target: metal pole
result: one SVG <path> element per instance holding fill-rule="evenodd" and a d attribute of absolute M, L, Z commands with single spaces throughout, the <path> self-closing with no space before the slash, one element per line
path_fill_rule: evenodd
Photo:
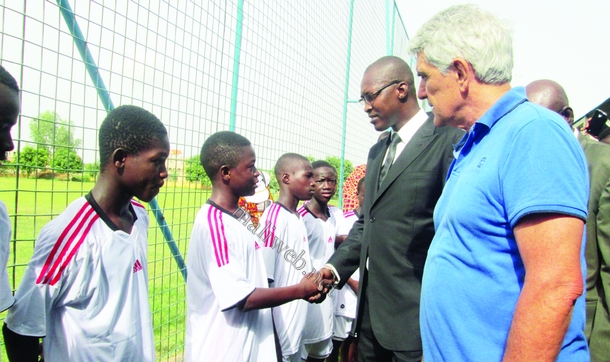
<path fill-rule="evenodd" d="M 386 0 L 386 7 L 385 5 L 386 13 L 386 55 L 393 55 L 391 39 L 392 39 L 392 35 L 391 34 L 393 29 L 391 29 L 391 22 L 390 18 L 391 6 L 390 4 L 391 0 Z"/>
<path fill-rule="evenodd" d="M 351 55 L 352 30 L 353 22 L 354 0 L 350 0 L 350 10 L 348 28 L 347 51 L 345 80 L 343 109 L 342 126 L 341 151 L 341 157 L 339 181 L 339 208 L 342 208 L 343 204 L 343 192 L 345 168 L 345 150 L 346 138 L 347 116 L 347 106 L 350 102 L 348 98 L 350 73 Z"/>
<path fill-rule="evenodd" d="M 235 131 L 236 119 L 239 75 L 242 34 L 243 22 L 243 0 L 238 0 L 236 34 L 235 38 L 234 59 L 233 66 L 232 89 L 231 98 L 230 121 L 229 131 Z"/>
<path fill-rule="evenodd" d="M 74 42 L 78 49 L 90 77 L 105 108 L 108 112 L 115 108 L 111 100 L 110 95 L 99 73 L 99 69 L 96 65 L 92 55 L 89 49 L 71 8 L 68 0 L 57 0 L 62 15 L 73 37 Z M 150 206 L 164 237 L 181 272 L 185 281 L 187 277 L 187 271 L 186 266 L 169 228 L 155 198 L 149 202 Z"/>

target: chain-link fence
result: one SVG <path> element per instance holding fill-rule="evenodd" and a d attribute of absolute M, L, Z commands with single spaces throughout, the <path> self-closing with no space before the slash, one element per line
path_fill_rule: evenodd
<path fill-rule="evenodd" d="M 158 360 L 181 360 L 185 330 L 185 289 L 183 276 L 175 258 L 186 252 L 194 215 L 210 194 L 197 168 L 199 150 L 206 137 L 219 130 L 234 130 L 251 140 L 256 151 L 258 168 L 269 171 L 280 154 L 294 152 L 319 159 L 338 156 L 343 166 L 364 164 L 368 149 L 378 138 L 358 102 L 361 77 L 367 65 L 383 55 L 391 54 L 406 57 L 407 35 L 393 0 L 282 1 L 242 0 L 229 1 L 99 0 L 86 1 L 0 0 L 0 62 L 18 81 L 21 88 L 22 112 L 13 132 L 16 148 L 0 172 L 0 199 L 6 203 L 13 228 L 12 251 L 8 270 L 15 290 L 33 251 L 34 241 L 42 226 L 62 211 L 71 201 L 91 190 L 99 168 L 97 129 L 112 105 L 134 104 L 153 112 L 167 127 L 172 150 L 168 161 L 169 181 L 149 209 L 159 211 L 151 217 L 149 257 L 150 299 L 154 320 L 156 349 Z"/>

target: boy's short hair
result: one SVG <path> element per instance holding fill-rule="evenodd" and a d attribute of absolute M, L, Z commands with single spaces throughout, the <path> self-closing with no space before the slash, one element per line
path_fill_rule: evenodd
<path fill-rule="evenodd" d="M 16 79 L 2 66 L 0 64 L 0 83 L 17 92 L 21 91 L 20 90 L 17 83 Z"/>
<path fill-rule="evenodd" d="M 125 149 L 128 153 L 136 155 L 141 151 L 148 149 L 154 139 L 160 140 L 167 136 L 167 130 L 160 120 L 153 114 L 142 108 L 131 105 L 124 105 L 116 108 L 108 113 L 101 125 L 99 133 L 100 167 L 102 173 L 112 154 L 116 149 L 121 148 Z"/>
<path fill-rule="evenodd" d="M 307 163 L 311 162 L 307 158 L 299 154 L 295 153 L 285 153 L 277 160 L 274 169 L 274 173 L 278 181 L 283 173 L 292 173 L 294 170 L 294 166 L 296 162 Z"/>
<path fill-rule="evenodd" d="M 320 160 L 312 162 L 312 167 L 314 170 L 318 168 L 324 167 L 328 167 L 332 169 L 336 174 L 337 172 L 336 168 L 329 163 L 329 162 L 323 160 Z"/>
<path fill-rule="evenodd" d="M 206 140 L 202 146 L 200 156 L 200 162 L 209 178 L 213 181 L 222 166 L 235 167 L 240 161 L 243 152 L 242 148 L 251 145 L 250 141 L 246 138 L 232 131 L 221 131 L 212 135 Z"/>

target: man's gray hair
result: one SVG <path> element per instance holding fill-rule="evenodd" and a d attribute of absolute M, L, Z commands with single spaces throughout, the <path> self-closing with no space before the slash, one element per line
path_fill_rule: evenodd
<path fill-rule="evenodd" d="M 426 62 L 438 68 L 441 73 L 446 74 L 455 58 L 462 58 L 472 65 L 478 80 L 487 84 L 499 84 L 510 82 L 512 78 L 513 59 L 512 36 L 507 27 L 494 15 L 472 4 L 452 6 L 438 13 L 424 24 L 409 44 L 409 52 L 417 57 L 422 51 Z"/>

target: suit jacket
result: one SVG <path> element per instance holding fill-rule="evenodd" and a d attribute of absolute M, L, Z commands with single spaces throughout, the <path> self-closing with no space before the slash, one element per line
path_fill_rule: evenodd
<path fill-rule="evenodd" d="M 435 128 L 432 115 L 415 134 L 395 161 L 383 182 L 377 190 L 380 169 L 383 163 L 388 145 L 385 139 L 371 147 L 368 157 L 365 184 L 365 200 L 359 220 L 353 226 L 348 236 L 328 262 L 336 268 L 340 278 L 339 289 L 343 286 L 353 272 L 360 266 L 360 284 L 358 292 L 358 321 L 362 317 L 364 301 L 368 300 L 371 324 L 375 337 L 385 349 L 397 351 L 417 351 L 422 349 L 419 325 L 419 306 L 422 275 L 428 249 L 434 235 L 433 212 L 436 203 L 442 192 L 449 166 L 453 159 L 453 146 L 463 137 L 463 131 L 450 127 Z"/>
<path fill-rule="evenodd" d="M 586 289 L 587 321 L 585 331 L 589 343 L 592 362 L 610 361 L 610 315 L 609 311 L 610 293 L 610 146 L 581 136 L 579 140 L 586 156 L 590 175 L 590 191 L 586 229 L 586 254 L 587 268 Z"/>

